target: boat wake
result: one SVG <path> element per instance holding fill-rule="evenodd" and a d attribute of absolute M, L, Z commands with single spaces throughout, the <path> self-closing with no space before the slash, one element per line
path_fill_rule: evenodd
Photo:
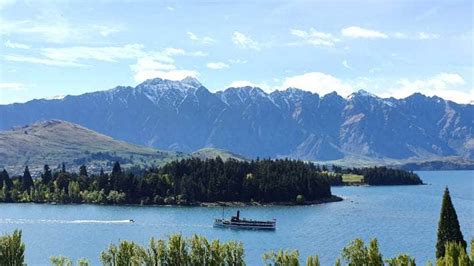
<path fill-rule="evenodd" d="M 66 220 L 44 219 L 18 219 L 0 218 L 0 224 L 124 224 L 133 223 L 133 221 L 131 220 Z"/>

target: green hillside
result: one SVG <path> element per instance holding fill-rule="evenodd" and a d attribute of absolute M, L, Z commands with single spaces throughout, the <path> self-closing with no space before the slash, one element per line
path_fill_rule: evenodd
<path fill-rule="evenodd" d="M 203 148 L 192 153 L 191 156 L 194 157 L 202 159 L 210 159 L 218 157 L 222 158 L 224 161 L 229 159 L 232 158 L 241 161 L 247 160 L 248 159 L 244 157 L 225 150 L 214 148 Z"/>
<path fill-rule="evenodd" d="M 10 173 L 15 174 L 21 173 L 25 165 L 29 166 L 33 173 L 41 170 L 44 164 L 49 164 L 53 169 L 64 162 L 69 169 L 74 170 L 84 163 L 91 172 L 99 171 L 102 166 L 106 170 L 110 169 L 113 161 L 120 161 L 124 167 L 137 166 L 159 166 L 166 162 L 189 156 L 181 153 L 163 151 L 131 144 L 113 139 L 78 125 L 59 120 L 51 120 L 6 131 L 0 133 L 0 168 L 6 168 Z"/>

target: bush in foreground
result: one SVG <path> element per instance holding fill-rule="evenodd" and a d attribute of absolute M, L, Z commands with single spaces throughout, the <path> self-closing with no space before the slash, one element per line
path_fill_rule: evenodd
<path fill-rule="evenodd" d="M 205 237 L 196 235 L 186 239 L 182 235 L 176 234 L 164 239 L 157 240 L 152 238 L 148 246 L 143 246 L 131 241 L 121 241 L 118 245 L 112 244 L 100 254 L 100 261 L 106 266 L 132 265 L 137 266 L 166 265 L 211 265 L 234 266 L 245 265 L 243 244 L 236 241 L 222 242 L 218 240 L 208 241 Z M 362 239 L 355 239 L 342 250 L 341 257 L 337 259 L 335 265 L 342 265 L 341 258 L 346 265 L 395 266 L 416 266 L 415 259 L 407 254 L 403 253 L 393 258 L 384 259 L 379 249 L 377 239 L 372 239 L 367 246 Z M 16 266 L 24 265 L 25 247 L 21 239 L 21 231 L 15 230 L 12 234 L 0 237 L 0 265 Z M 471 242 L 470 256 L 468 256 L 463 245 L 457 242 L 446 242 L 444 252 L 445 256 L 438 258 L 436 262 L 436 266 L 474 266 L 474 238 Z M 262 257 L 264 265 L 275 266 L 298 266 L 304 263 L 300 260 L 298 251 L 281 250 L 266 252 Z M 50 258 L 51 264 L 57 266 L 73 266 L 71 259 L 63 256 L 54 256 Z M 320 266 L 319 256 L 309 256 L 306 260 L 305 266 Z M 82 266 L 92 265 L 86 258 L 80 258 L 75 265 Z"/>

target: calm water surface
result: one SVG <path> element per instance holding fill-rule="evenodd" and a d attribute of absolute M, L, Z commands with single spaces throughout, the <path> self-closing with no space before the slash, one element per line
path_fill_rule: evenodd
<path fill-rule="evenodd" d="M 318 253 L 324 265 L 332 264 L 344 246 L 352 239 L 360 237 L 366 240 L 377 236 L 384 256 L 392 256 L 401 252 L 407 252 L 416 257 L 417 262 L 423 264 L 428 260 L 433 260 L 438 218 L 443 189 L 448 184 L 466 241 L 474 236 L 474 171 L 439 171 L 437 172 L 419 172 L 424 182 L 430 184 L 425 186 L 357 187 L 343 187 L 333 188 L 333 193 L 346 199 L 341 202 L 310 206 L 286 207 L 249 207 L 239 208 L 244 217 L 262 219 L 277 218 L 277 230 L 272 232 L 242 231 L 212 228 L 212 219 L 222 215 L 222 208 L 184 207 L 150 207 L 74 205 L 18 204 L 0 204 L 0 233 L 11 232 L 14 228 L 22 229 L 26 246 L 26 257 L 29 265 L 46 265 L 50 255 L 65 255 L 75 259 L 82 257 L 90 258 L 94 265 L 99 263 L 98 254 L 107 247 L 109 243 L 124 239 L 133 240 L 146 245 L 152 236 L 163 237 L 173 233 L 181 233 L 187 236 L 197 233 L 213 239 L 242 241 L 245 245 L 246 259 L 249 265 L 262 265 L 261 254 L 268 250 L 281 248 L 300 250 L 301 258 Z M 227 208 L 225 213 L 228 217 L 235 212 L 237 208 Z M 127 223 L 128 219 L 134 219 L 136 223 Z"/>

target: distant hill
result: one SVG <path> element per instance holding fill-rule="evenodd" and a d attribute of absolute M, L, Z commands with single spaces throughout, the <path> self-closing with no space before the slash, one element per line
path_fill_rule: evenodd
<path fill-rule="evenodd" d="M 211 159 L 219 157 L 225 161 L 231 158 L 236 160 L 243 161 L 247 160 L 247 159 L 239 155 L 224 150 L 213 148 L 204 148 L 191 153 L 191 156 L 205 160 L 206 159 Z"/>
<path fill-rule="evenodd" d="M 157 166 L 169 161 L 185 157 L 189 155 L 173 152 L 161 151 L 156 149 L 129 144 L 98 133 L 78 125 L 59 120 L 52 120 L 16 128 L 10 131 L 0 132 L 0 169 L 5 168 L 11 173 L 20 173 L 27 164 L 33 172 L 41 171 L 44 164 L 49 164 L 53 169 L 65 161 L 68 168 L 77 168 L 82 164 L 86 164 L 90 171 L 99 171 L 102 166 L 106 170 L 111 168 L 113 161 L 120 161 L 125 167 L 134 165 L 139 166 Z"/>
<path fill-rule="evenodd" d="M 445 158 L 441 160 L 426 161 L 406 163 L 392 166 L 393 167 L 411 171 L 430 170 L 474 170 L 474 160 L 467 160 L 460 158 Z"/>
<path fill-rule="evenodd" d="M 473 137 L 474 119 L 474 104 L 460 104 L 437 97 L 430 97 L 417 93 L 403 99 L 381 98 L 361 90 L 343 98 L 335 92 L 323 96 L 294 88 L 268 93 L 257 87 L 228 88 L 222 91 L 211 92 L 194 78 L 187 78 L 180 81 L 173 81 L 156 78 L 144 82 L 135 87 L 119 87 L 109 90 L 51 100 L 40 99 L 20 104 L 0 105 L 0 131 L 42 120 L 59 119 L 75 123 L 120 140 L 158 149 L 180 151 L 188 153 L 207 147 L 214 147 L 252 158 L 268 158 L 289 157 L 314 161 L 427 161 L 447 157 L 457 157 L 472 161 L 474 157 L 474 141 Z"/>

